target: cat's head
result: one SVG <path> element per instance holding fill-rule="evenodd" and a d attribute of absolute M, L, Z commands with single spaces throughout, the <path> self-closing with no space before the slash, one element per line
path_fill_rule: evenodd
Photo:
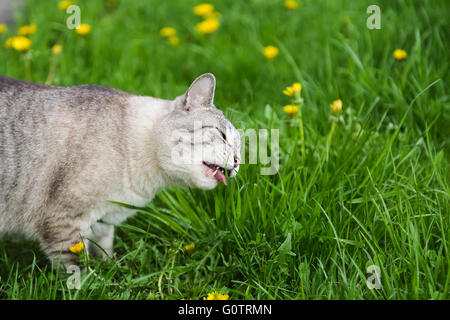
<path fill-rule="evenodd" d="M 216 80 L 213 74 L 208 73 L 202 75 L 195 79 L 187 91 L 173 101 L 171 111 L 161 122 L 158 126 L 158 156 L 160 164 L 167 175 L 177 184 L 205 189 L 212 189 L 220 182 L 227 184 L 227 177 L 234 177 L 239 170 L 241 141 L 240 134 L 219 109 L 214 106 L 214 96 Z"/>

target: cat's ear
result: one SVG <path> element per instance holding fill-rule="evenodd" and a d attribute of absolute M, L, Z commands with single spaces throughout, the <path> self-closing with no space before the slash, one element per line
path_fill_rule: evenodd
<path fill-rule="evenodd" d="M 209 106 L 213 104 L 215 89 L 216 81 L 214 75 L 210 73 L 207 73 L 200 76 L 194 80 L 185 94 L 185 110 L 189 112 L 192 108 Z"/>

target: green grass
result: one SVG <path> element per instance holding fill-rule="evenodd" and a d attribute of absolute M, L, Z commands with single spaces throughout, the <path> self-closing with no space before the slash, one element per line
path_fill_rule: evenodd
<path fill-rule="evenodd" d="M 260 175 L 261 165 L 242 165 L 237 178 L 227 187 L 221 186 L 212 191 L 170 189 L 162 192 L 145 208 L 118 228 L 115 241 L 116 259 L 104 262 L 90 259 L 88 265 L 96 272 L 88 277 L 80 290 L 69 290 L 64 279 L 51 269 L 37 245 L 25 242 L 0 241 L 0 299 L 200 299 L 215 290 L 229 294 L 231 299 L 448 299 L 450 290 L 449 217 L 449 167 L 450 107 L 448 91 L 449 77 L 449 1 L 381 1 L 382 27 L 379 31 L 366 29 L 366 8 L 375 1 L 305 0 L 298 10 L 287 11 L 281 0 L 211 1 L 222 15 L 220 29 L 208 36 L 197 36 L 194 25 L 202 20 L 192 13 L 192 7 L 201 1 L 118 1 L 113 7 L 106 1 L 80 1 L 83 22 L 92 24 L 92 32 L 83 38 L 65 27 L 65 14 L 57 9 L 57 1 L 30 1 L 27 11 L 17 13 L 17 26 L 35 21 L 38 27 L 29 56 L 2 47 L 4 41 L 16 31 L 14 27 L 0 37 L 0 74 L 44 83 L 50 69 L 50 47 L 57 42 L 65 47 L 58 59 L 53 85 L 94 83 L 118 88 L 132 93 L 169 98 L 181 94 L 195 77 L 204 72 L 213 72 L 217 78 L 216 105 L 222 108 L 237 128 L 280 129 L 280 170 L 275 176 Z M 306 155 L 302 161 L 298 120 L 285 115 L 281 107 L 290 101 L 281 91 L 297 80 L 302 83 L 304 135 Z M 327 137 L 331 127 L 329 103 L 338 98 L 343 99 L 344 111 L 327 150 Z M 369 290 L 366 284 L 366 267 L 377 264 L 381 270 L 381 290 Z M 178 46 L 171 46 L 158 34 L 162 26 L 174 26 L 181 40 Z M 270 44 L 280 47 L 280 55 L 269 62 L 261 53 L 262 47 Z M 409 58 L 402 62 L 395 61 L 391 53 L 397 48 L 406 49 Z M 187 254 L 182 247 L 194 241 L 196 248 Z M 29 74 L 25 70 L 24 59 L 30 61 Z"/>

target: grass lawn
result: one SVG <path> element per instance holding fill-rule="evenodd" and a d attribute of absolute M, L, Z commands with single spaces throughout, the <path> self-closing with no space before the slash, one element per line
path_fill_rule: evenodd
<path fill-rule="evenodd" d="M 0 74 L 41 83 L 48 81 L 55 85 L 100 84 L 139 94 L 171 99 L 184 92 L 192 80 L 201 73 L 212 72 L 217 77 L 216 105 L 221 108 L 238 129 L 279 129 L 279 171 L 273 175 L 261 175 L 262 163 L 242 165 L 238 176 L 226 187 L 222 185 L 212 191 L 169 189 L 163 191 L 135 216 L 118 227 L 115 240 L 116 257 L 107 261 L 91 259 L 85 261 L 92 272 L 86 272 L 81 289 L 67 289 L 66 280 L 53 271 L 37 244 L 4 240 L 0 242 L 0 299 L 201 299 L 216 290 L 234 299 L 450 299 L 450 260 L 449 151 L 450 141 L 449 60 L 449 2 L 445 0 L 413 1 L 379 1 L 381 12 L 381 30 L 366 28 L 367 8 L 374 0 L 303 0 L 295 10 L 285 9 L 283 0 L 209 1 L 221 15 L 219 28 L 211 34 L 199 35 L 195 27 L 203 20 L 192 11 L 200 1 L 174 0 L 169 1 L 143 0 L 76 1 L 81 9 L 81 23 L 91 24 L 92 30 L 82 36 L 65 27 L 68 14 L 58 8 L 58 1 L 28 1 L 27 10 L 16 13 L 17 24 L 0 35 Z M 16 35 L 19 26 L 35 22 L 38 31 L 29 36 L 32 41 L 31 49 L 23 53 L 3 46 L 7 38 Z M 282 107 L 292 102 L 282 91 L 295 82 L 301 82 L 303 137 L 298 113 L 292 116 L 285 113 Z M 167 26 L 175 28 L 180 43 L 173 45 L 160 34 L 160 29 Z M 373 279 L 373 264 L 380 270 L 379 289 L 369 289 L 365 281 Z M 337 99 L 343 100 L 342 113 L 333 119 L 330 104 Z M 277 47 L 280 53 L 270 60 L 261 53 L 268 44 Z M 399 61 L 393 57 L 396 48 L 406 50 L 407 58 Z M 51 49 L 54 44 L 62 44 L 62 53 L 52 56 Z M 184 246 L 193 242 L 196 248 L 186 251 Z"/>

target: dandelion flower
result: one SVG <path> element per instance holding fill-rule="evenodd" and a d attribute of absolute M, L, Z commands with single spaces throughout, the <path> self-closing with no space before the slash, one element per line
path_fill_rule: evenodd
<path fill-rule="evenodd" d="M 15 37 L 8 38 L 5 43 L 6 48 L 12 48 L 17 51 L 27 51 L 31 46 L 32 41 L 28 38 L 23 36 L 13 36 Z"/>
<path fill-rule="evenodd" d="M 198 24 L 197 23 L 196 29 L 199 34 L 208 34 L 212 33 L 218 29 L 219 27 L 219 22 L 217 19 L 213 18 L 209 18 L 205 20 Z"/>
<path fill-rule="evenodd" d="M 82 242 L 80 242 L 69 248 L 69 249 L 72 253 L 77 254 L 81 253 L 84 249 L 84 243 Z"/>
<path fill-rule="evenodd" d="M 36 32 L 37 28 L 36 24 L 31 24 L 29 25 L 25 25 L 19 28 L 18 33 L 18 34 L 23 36 L 30 35 L 34 34 Z"/>
<path fill-rule="evenodd" d="M 180 41 L 178 37 L 176 36 L 172 36 L 168 38 L 168 41 L 170 45 L 174 46 L 178 45 Z"/>
<path fill-rule="evenodd" d="M 285 8 L 293 10 L 298 8 L 298 4 L 297 1 L 291 0 L 286 0 L 284 3 Z"/>
<path fill-rule="evenodd" d="M 212 13 L 214 12 L 214 6 L 211 4 L 207 3 L 203 3 L 194 7 L 194 14 L 199 15 L 197 16 L 207 17 Z"/>
<path fill-rule="evenodd" d="M 55 44 L 52 48 L 52 53 L 53 55 L 57 55 L 61 53 L 62 51 L 62 46 L 58 44 Z"/>
<path fill-rule="evenodd" d="M 5 32 L 8 28 L 6 24 L 0 24 L 0 34 Z"/>
<path fill-rule="evenodd" d="M 405 50 L 400 49 L 396 49 L 393 53 L 394 58 L 400 61 L 405 59 L 407 58 L 407 54 Z"/>
<path fill-rule="evenodd" d="M 300 83 L 295 83 L 291 86 L 289 86 L 282 92 L 286 95 L 290 97 L 292 97 L 299 96 L 301 92 L 302 87 Z"/>
<path fill-rule="evenodd" d="M 85 35 L 89 33 L 91 30 L 91 26 L 88 24 L 80 24 L 75 30 L 77 34 L 81 35 Z"/>
<path fill-rule="evenodd" d="M 279 49 L 277 47 L 270 45 L 265 47 L 264 46 L 263 52 L 264 56 L 268 59 L 272 59 L 276 57 L 279 53 Z"/>
<path fill-rule="evenodd" d="M 61 10 L 65 10 L 70 6 L 75 4 L 75 1 L 60 1 L 58 4 L 58 8 Z"/>
<path fill-rule="evenodd" d="M 208 296 L 203 298 L 203 300 L 228 300 L 229 296 L 228 294 L 222 294 L 216 291 L 209 293 Z"/>
<path fill-rule="evenodd" d="M 343 110 L 342 109 L 343 104 L 341 99 L 338 99 L 332 102 L 334 103 L 330 104 L 330 107 L 333 113 L 339 113 Z"/>
<path fill-rule="evenodd" d="M 283 107 L 284 112 L 287 114 L 292 116 L 293 115 L 297 114 L 299 110 L 299 106 L 298 105 L 294 105 L 290 104 L 292 105 L 287 105 Z"/>
<path fill-rule="evenodd" d="M 184 246 L 185 251 L 192 251 L 195 247 L 195 243 L 193 242 Z"/>
<path fill-rule="evenodd" d="M 160 35 L 164 37 L 168 37 L 175 36 L 176 32 L 175 28 L 171 27 L 164 27 L 160 29 Z"/>

